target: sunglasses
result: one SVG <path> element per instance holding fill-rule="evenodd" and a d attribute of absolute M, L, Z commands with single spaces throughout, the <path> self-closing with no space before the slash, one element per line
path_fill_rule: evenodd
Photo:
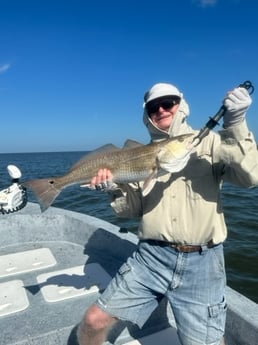
<path fill-rule="evenodd" d="M 146 103 L 145 107 L 148 115 L 150 116 L 152 114 L 158 112 L 160 107 L 162 107 L 164 110 L 168 110 L 172 108 L 175 104 L 179 104 L 180 102 L 180 97 L 175 96 L 173 97 L 161 97 L 157 99 L 155 99 L 147 103 Z"/>

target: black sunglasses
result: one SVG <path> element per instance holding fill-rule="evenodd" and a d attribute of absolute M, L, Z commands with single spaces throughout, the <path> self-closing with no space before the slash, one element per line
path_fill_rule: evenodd
<path fill-rule="evenodd" d="M 147 113 L 149 116 L 154 113 L 158 112 L 159 108 L 161 107 L 166 110 L 168 110 L 174 106 L 175 104 L 179 104 L 180 102 L 180 97 L 176 96 L 171 97 L 165 96 L 166 97 L 161 97 L 153 100 L 147 103 L 146 104 L 145 106 Z"/>

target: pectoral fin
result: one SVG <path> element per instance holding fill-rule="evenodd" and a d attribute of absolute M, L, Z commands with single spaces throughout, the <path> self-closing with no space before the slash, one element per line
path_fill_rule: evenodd
<path fill-rule="evenodd" d="M 142 195 L 145 196 L 151 191 L 155 184 L 157 179 L 157 169 L 155 169 L 145 180 L 142 189 Z"/>

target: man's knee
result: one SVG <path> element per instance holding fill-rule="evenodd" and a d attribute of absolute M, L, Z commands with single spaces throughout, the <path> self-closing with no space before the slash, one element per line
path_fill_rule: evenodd
<path fill-rule="evenodd" d="M 104 311 L 96 305 L 92 305 L 85 314 L 84 316 L 83 323 L 86 328 L 97 331 L 107 328 L 108 328 L 115 324 L 116 320 L 117 319 L 113 317 Z"/>

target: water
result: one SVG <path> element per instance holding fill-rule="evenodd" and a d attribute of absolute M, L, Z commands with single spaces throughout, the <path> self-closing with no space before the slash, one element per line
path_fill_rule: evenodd
<path fill-rule="evenodd" d="M 254 301 L 258 304 L 258 214 L 257 210 L 258 202 L 258 187 L 251 189 L 245 189 L 239 188 L 229 185 L 224 185 L 222 193 L 222 198 L 224 207 L 224 211 L 228 228 L 228 237 L 225 243 L 225 255 L 228 285 Z M 48 177 L 57 175 L 61 175 L 68 171 L 72 164 L 81 158 L 86 152 L 60 152 L 56 153 L 34 153 L 12 154 L 0 154 L 0 190 L 7 187 L 10 183 L 9 175 L 6 170 L 7 164 L 15 164 L 20 168 L 23 174 L 22 181 L 38 177 Z M 62 192 L 55 202 L 55 206 L 95 216 L 122 227 L 126 227 L 130 231 L 136 232 L 137 226 L 137 222 L 129 219 L 118 219 L 109 205 L 108 194 L 101 192 L 91 191 L 87 189 L 83 189 L 78 186 L 74 186 L 68 188 Z M 35 201 L 33 196 L 29 191 L 29 201 Z"/>

